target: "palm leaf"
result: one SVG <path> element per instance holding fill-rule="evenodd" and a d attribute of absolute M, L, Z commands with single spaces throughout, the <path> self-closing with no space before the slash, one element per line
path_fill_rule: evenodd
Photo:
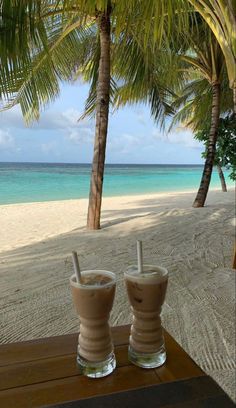
<path fill-rule="evenodd" d="M 58 26 L 48 40 L 48 51 L 43 50 L 35 54 L 31 64 L 28 65 L 28 70 L 25 69 L 18 73 L 13 90 L 17 88 L 17 93 L 11 97 L 9 102 L 5 107 L 7 109 L 19 103 L 23 113 L 27 122 L 33 119 L 38 119 L 40 111 L 45 104 L 53 100 L 58 96 L 60 88 L 60 81 L 65 80 L 72 80 L 73 76 L 73 71 L 76 71 L 78 65 L 83 63 L 88 59 L 87 46 L 89 38 L 93 34 L 90 25 L 85 27 L 79 27 L 75 28 L 72 20 L 72 25 L 64 27 Z"/>

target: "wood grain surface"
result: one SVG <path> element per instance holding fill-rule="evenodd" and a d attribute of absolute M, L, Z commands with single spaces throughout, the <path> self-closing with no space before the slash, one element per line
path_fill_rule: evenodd
<path fill-rule="evenodd" d="M 115 346 L 115 351 L 117 362 L 117 368 L 110 376 L 95 380 L 82 376 L 76 365 L 76 351 L 78 334 L 66 335 L 0 346 L 0 404 L 1 408 L 20 408 L 37 407 L 96 396 L 135 389 L 149 385 L 164 383 L 184 379 L 205 376 L 205 374 L 166 331 L 165 336 L 167 355 L 167 361 L 163 366 L 157 369 L 142 369 L 131 364 L 128 359 L 128 344 L 130 325 L 112 328 L 112 335 Z"/>

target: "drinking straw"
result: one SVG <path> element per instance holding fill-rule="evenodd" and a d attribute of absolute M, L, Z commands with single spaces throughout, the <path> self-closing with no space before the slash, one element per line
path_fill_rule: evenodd
<path fill-rule="evenodd" d="M 72 255 L 74 270 L 76 277 L 76 279 L 77 283 L 81 283 L 82 279 L 81 278 L 80 266 L 79 265 L 78 256 L 76 251 L 72 251 Z"/>
<path fill-rule="evenodd" d="M 139 241 L 138 239 L 137 244 L 137 255 L 138 267 L 138 271 L 139 273 L 143 273 L 143 262 L 142 245 L 142 241 Z"/>

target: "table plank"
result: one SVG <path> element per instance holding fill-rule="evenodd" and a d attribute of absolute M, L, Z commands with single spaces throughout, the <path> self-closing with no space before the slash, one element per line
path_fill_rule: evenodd
<path fill-rule="evenodd" d="M 12 364 L 4 367 L 0 367 L 0 390 L 1 390 L 27 385 L 73 376 L 81 374 L 76 364 L 76 353 L 75 353 L 62 356 L 31 361 L 14 365 Z M 130 365 L 128 358 L 128 345 L 123 346 L 117 346 L 115 350 L 117 363 L 117 367 L 121 367 Z"/>
<path fill-rule="evenodd" d="M 0 406 L 9 408 L 16 407 L 17 400 L 17 408 L 37 407 L 72 400 L 97 396 L 110 393 L 139 388 L 148 385 L 170 382 L 180 379 L 206 377 L 204 373 L 174 339 L 165 331 L 167 354 L 167 362 L 161 368 L 150 370 L 142 369 L 131 364 L 128 360 L 128 342 L 130 325 L 112 328 L 112 335 L 114 340 L 117 363 L 117 369 L 109 376 L 102 379 L 89 379 L 81 375 L 76 366 L 76 351 L 78 334 L 66 335 L 0 346 L 0 357 L 1 361 L 0 372 Z M 220 399 L 213 396 L 214 403 Z M 221 399 L 221 403 L 225 402 Z"/>
<path fill-rule="evenodd" d="M 111 408 L 128 408 L 132 407 L 139 408 L 146 406 L 149 408 L 174 408 L 187 408 L 211 407 L 218 408 L 233 408 L 234 404 L 218 385 L 208 376 L 198 377 L 186 380 L 181 380 L 170 383 L 164 383 L 150 386 L 129 391 L 85 399 L 61 404 L 53 405 L 53 408 Z"/>
<path fill-rule="evenodd" d="M 68 334 L 70 335 L 65 335 L 46 338 L 38 339 L 27 341 L 22 342 L 12 343 L 0 346 L 0 366 L 3 366 L 30 361 L 38 360 L 42 358 L 60 356 L 73 353 L 76 350 L 78 338 L 78 334 Z"/>
<path fill-rule="evenodd" d="M 76 354 L 75 353 L 38 359 L 35 353 L 33 361 L 31 355 L 28 356 L 29 361 L 21 363 L 11 364 L 4 367 L 0 367 L 0 390 L 20 386 L 27 385 L 78 375 L 80 374 L 76 365 Z M 167 361 L 165 365 L 160 368 L 156 369 L 156 373 L 162 382 L 203 375 L 204 373 L 193 361 L 175 341 L 168 333 L 165 333 L 167 353 Z M 130 364 L 128 360 L 128 345 L 123 346 L 116 346 L 115 350 L 118 367 L 126 366 Z M 117 334 L 118 330 L 113 331 L 113 335 L 115 344 L 128 341 L 129 326 L 123 326 L 119 337 Z M 55 339 L 58 345 L 58 336 Z M 37 348 L 39 343 L 36 340 Z M 51 338 L 49 343 L 51 347 Z M 67 337 L 71 338 L 71 334 Z M 64 343 L 64 335 L 62 339 Z M 41 352 L 38 354 L 41 356 Z"/>
<path fill-rule="evenodd" d="M 44 338 L 21 342 L 5 344 L 0 346 L 0 367 L 3 366 L 30 361 L 38 360 L 42 358 L 47 358 L 66 355 L 74 353 L 77 348 L 78 337 L 78 333 Z M 127 344 L 130 325 L 125 325 L 121 326 L 116 326 L 111 328 L 112 335 L 115 347 L 116 346 Z"/>
<path fill-rule="evenodd" d="M 162 382 L 172 381 L 180 379 L 202 376 L 206 375 L 201 369 L 171 336 L 170 336 L 168 332 L 165 332 L 165 337 L 167 356 L 167 360 L 165 364 L 159 368 L 155 369 L 158 376 Z"/>
<path fill-rule="evenodd" d="M 60 351 L 64 353 L 69 349 L 66 344 L 66 336 L 56 336 L 58 337 L 46 339 L 48 346 L 36 340 L 35 348 L 32 341 L 19 344 L 23 347 L 23 362 L 14 364 L 12 363 L 0 368 L 0 390 L 38 383 L 73 376 L 80 374 L 76 366 L 76 343 L 73 349 L 73 353 L 58 355 L 59 349 L 59 344 L 64 345 Z M 163 382 L 203 375 L 205 374 L 194 362 L 190 357 L 167 332 L 165 332 L 167 355 L 167 361 L 164 366 L 156 369 L 156 373 L 160 381 Z M 118 367 L 129 366 L 127 345 L 120 346 L 116 344 L 128 343 L 129 325 L 120 327 L 112 328 L 114 342 L 116 345 L 115 349 L 117 362 Z M 51 357 L 52 352 L 53 338 L 57 346 L 56 355 Z M 25 352 L 29 343 L 28 361 L 26 359 Z M 18 351 L 21 356 L 21 350 L 18 345 L 13 344 L 13 348 L 17 347 Z M 71 342 L 72 336 L 68 334 L 69 343 L 71 348 Z M 47 351 L 44 356 L 42 349 Z M 33 347 L 33 356 L 31 351 Z"/>
<path fill-rule="evenodd" d="M 55 404 L 61 402 L 100 395 L 132 389 L 159 383 L 160 381 L 155 372 L 155 370 L 147 370 L 141 369 L 133 365 L 117 368 L 110 376 L 103 378 L 94 380 L 83 376 L 76 376 L 59 379 L 11 389 L 0 392 L 0 407 L 16 408 L 16 400 L 17 402 L 17 408 L 26 408 L 39 407 L 44 405 Z"/>

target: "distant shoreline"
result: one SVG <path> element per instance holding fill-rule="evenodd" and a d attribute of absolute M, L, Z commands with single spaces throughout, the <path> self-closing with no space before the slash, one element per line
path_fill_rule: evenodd
<path fill-rule="evenodd" d="M 104 165 L 113 166 L 171 166 L 191 166 L 202 167 L 205 165 L 203 164 L 196 164 L 188 163 L 190 164 L 176 163 L 170 163 L 172 164 L 164 163 L 114 163 L 107 163 Z M 33 164 L 58 165 L 84 165 L 91 166 L 92 163 L 88 163 L 82 162 L 84 163 L 72 162 L 35 162 L 27 161 L 23 162 L 11 161 L 10 162 L 6 161 L 0 161 L 0 165 L 3 164 Z"/>
<path fill-rule="evenodd" d="M 187 190 L 177 190 L 161 192 L 138 193 L 134 194 L 129 194 L 115 195 L 111 196 L 103 195 L 103 200 L 107 199 L 111 200 L 115 200 L 119 198 L 123 198 L 126 199 L 130 198 L 137 199 L 146 198 L 151 196 L 154 198 L 172 196 L 189 194 L 193 194 L 193 200 L 196 193 L 197 193 L 197 189 L 191 189 Z M 81 197 L 79 198 L 58 199 L 52 200 L 36 201 L 22 202 L 10 203 L 4 204 L 0 203 L 0 209 L 3 207 L 31 205 L 57 203 L 77 202 L 88 201 L 88 197 Z M 221 188 L 210 188 L 208 192 L 221 192 Z M 228 192 L 229 192 L 234 190 L 234 185 L 228 185 Z"/>
<path fill-rule="evenodd" d="M 0 163 L 0 205 L 19 203 L 60 201 L 85 198 L 89 197 L 91 166 L 88 164 L 24 163 L 16 163 Z M 183 165 L 119 164 L 107 164 L 105 169 L 103 191 L 103 197 L 112 197 L 133 196 L 147 194 L 151 194 L 184 191 L 189 192 L 198 190 L 202 174 L 202 165 Z M 220 181 L 216 169 L 213 170 L 211 184 L 211 189 L 220 188 Z M 228 186 L 234 185 L 229 178 L 229 171 L 225 171 L 226 182 Z"/>

